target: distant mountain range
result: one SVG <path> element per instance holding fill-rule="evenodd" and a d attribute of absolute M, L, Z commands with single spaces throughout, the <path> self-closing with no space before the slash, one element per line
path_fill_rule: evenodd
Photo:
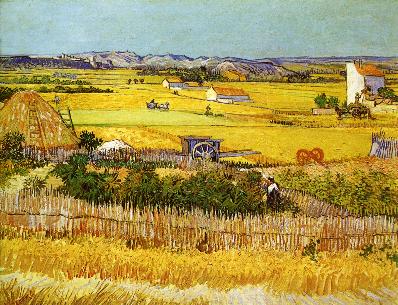
<path fill-rule="evenodd" d="M 151 55 L 141 56 L 133 52 L 125 51 L 108 51 L 104 52 L 91 52 L 72 54 L 63 54 L 59 56 L 0 56 L 0 68 L 5 69 L 12 69 L 18 67 L 31 68 L 35 67 L 60 68 L 104 69 L 124 68 L 135 69 L 142 69 L 149 68 L 158 70 L 162 70 L 170 68 L 187 68 L 185 69 L 205 67 L 208 70 L 218 73 L 222 73 L 226 71 L 236 71 L 244 75 L 267 76 L 267 75 L 282 76 L 286 76 L 296 73 L 287 68 L 292 65 L 301 65 L 305 66 L 317 64 L 335 64 L 343 66 L 343 63 L 347 62 L 360 58 L 366 62 L 370 62 L 378 64 L 383 64 L 383 68 L 390 69 L 398 69 L 398 57 L 384 57 L 368 56 L 356 57 L 352 56 L 344 57 L 287 57 L 255 59 L 255 60 L 232 57 L 208 57 L 204 56 L 193 58 L 183 55 L 166 54 L 164 55 Z"/>

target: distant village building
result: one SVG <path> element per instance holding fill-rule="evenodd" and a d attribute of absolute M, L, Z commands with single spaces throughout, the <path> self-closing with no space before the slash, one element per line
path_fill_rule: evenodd
<path fill-rule="evenodd" d="M 187 87 L 188 85 L 179 78 L 177 77 L 167 77 L 169 78 L 165 78 L 162 83 L 163 87 L 170 89 L 178 89 L 176 90 L 182 89 Z"/>
<path fill-rule="evenodd" d="M 347 104 L 354 103 L 356 94 L 361 94 L 361 91 L 367 87 L 370 88 L 371 94 L 377 94 L 378 89 L 385 86 L 385 82 L 384 73 L 378 69 L 373 65 L 363 65 L 361 60 L 357 61 L 359 62 L 354 61 L 354 63 L 346 63 L 347 79 Z"/>
<path fill-rule="evenodd" d="M 211 86 L 206 93 L 208 102 L 209 101 L 215 101 L 223 103 L 243 102 L 247 102 L 251 100 L 249 96 L 243 89 L 237 88 L 229 88 L 215 87 Z"/>

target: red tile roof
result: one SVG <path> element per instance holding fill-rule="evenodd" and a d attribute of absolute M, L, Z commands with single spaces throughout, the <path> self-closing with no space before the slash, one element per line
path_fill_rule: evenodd
<path fill-rule="evenodd" d="M 370 76 L 383 77 L 384 75 L 384 73 L 375 66 L 370 64 L 368 65 L 364 65 L 360 67 L 359 65 L 355 65 L 356 69 L 357 69 L 358 73 L 364 76 Z"/>
<path fill-rule="evenodd" d="M 248 95 L 243 89 L 237 88 L 230 88 L 216 87 L 212 87 L 216 93 L 220 95 L 231 96 L 248 96 Z"/>

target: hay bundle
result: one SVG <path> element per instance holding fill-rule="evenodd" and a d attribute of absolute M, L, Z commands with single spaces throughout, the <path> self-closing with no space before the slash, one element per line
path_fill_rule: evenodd
<path fill-rule="evenodd" d="M 59 147 L 74 149 L 78 147 L 78 139 L 73 131 L 66 126 L 62 120 L 61 116 L 35 91 L 22 91 L 14 94 L 10 99 L 6 101 L 4 106 L 0 111 L 0 139 L 8 132 L 18 131 L 24 134 L 25 138 L 25 144 L 28 146 L 33 146 L 44 149 Z"/>

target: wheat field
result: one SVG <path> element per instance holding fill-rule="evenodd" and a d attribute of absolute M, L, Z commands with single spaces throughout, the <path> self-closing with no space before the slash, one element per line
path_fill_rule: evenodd
<path fill-rule="evenodd" d="M 386 254 L 381 252 L 366 258 L 360 256 L 358 251 L 348 251 L 340 253 L 321 252 L 317 262 L 311 261 L 309 257 L 302 257 L 301 253 L 273 251 L 219 251 L 207 254 L 196 250 L 185 251 L 181 250 L 173 251 L 165 249 L 130 249 L 122 241 L 102 238 L 81 238 L 52 240 L 47 238 L 33 238 L 27 239 L 0 239 L 1 252 L 0 266 L 4 268 L 2 273 L 21 272 L 36 272 L 63 281 L 75 278 L 89 278 L 108 279 L 113 281 L 128 280 L 135 282 L 148 282 L 152 285 L 173 286 L 184 289 L 198 285 L 206 285 L 210 288 L 225 290 L 247 285 L 263 285 L 278 293 L 291 293 L 315 295 L 326 295 L 334 293 L 363 289 L 372 291 L 386 287 L 394 287 L 398 282 L 398 270 L 393 262 L 386 259 Z"/>
<path fill-rule="evenodd" d="M 345 83 L 343 79 L 337 83 L 317 83 L 307 84 L 235 82 L 206 84 L 221 86 L 242 88 L 251 96 L 252 102 L 229 105 L 205 101 L 205 91 L 180 90 L 177 96 L 172 91 L 162 87 L 161 82 L 164 76 L 138 76 L 136 71 L 122 69 L 112 70 L 58 70 L 77 74 L 79 80 L 89 81 L 94 86 L 103 89 L 112 89 L 115 93 L 84 93 L 71 94 L 40 93 L 51 104 L 56 94 L 61 98 L 61 107 L 71 107 L 73 120 L 78 132 L 86 129 L 94 132 L 105 140 L 119 138 L 137 147 L 170 148 L 180 150 L 179 135 L 207 135 L 226 140 L 221 144 L 224 151 L 232 149 L 251 149 L 261 152 L 265 159 L 283 162 L 294 162 L 296 150 L 303 148 L 309 149 L 319 147 L 325 150 L 325 160 L 353 158 L 367 155 L 370 150 L 370 134 L 383 128 L 389 136 L 398 136 L 398 114 L 377 114 L 375 121 L 347 119 L 339 121 L 336 116 L 313 116 L 309 114 L 314 105 L 313 99 L 320 93 L 336 96 L 343 102 L 345 95 Z M 10 80 L 15 76 L 51 75 L 55 70 L 43 69 L 22 71 L 2 71 L 0 79 Z M 146 109 L 146 103 L 153 99 L 160 103 L 170 102 L 170 112 L 151 111 Z M 11 87 L 21 87 L 33 90 L 40 88 L 42 84 L 6 84 Z M 145 79 L 143 84 L 126 84 L 129 78 Z M 204 116 L 206 105 L 210 105 L 212 112 L 218 116 Z M 283 111 L 299 111 L 299 114 L 292 115 Z M 279 123 L 287 122 L 293 126 L 284 126 Z M 397 90 L 397 85 L 393 82 L 391 87 Z M 395 79 L 395 75 L 390 75 L 391 81 Z M 45 85 L 50 88 L 55 85 Z"/>

